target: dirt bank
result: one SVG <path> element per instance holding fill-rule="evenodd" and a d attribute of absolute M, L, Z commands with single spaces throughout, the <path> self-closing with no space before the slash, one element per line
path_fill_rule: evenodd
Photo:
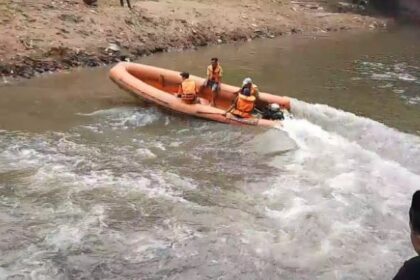
<path fill-rule="evenodd" d="M 332 31 L 383 28 L 386 24 L 386 20 L 362 15 L 345 5 L 337 6 L 336 1 L 325 0 L 313 1 L 259 0 L 158 0 L 148 1 L 132 0 L 133 9 L 119 7 L 119 0 L 99 0 L 96 8 L 85 5 L 82 0 L 41 0 L 33 1 L 11 0 L 0 4 L 0 73 L 4 79 L 9 76 L 30 78 L 37 74 L 83 66 L 93 67 L 135 58 L 155 52 L 174 50 L 241 40 L 250 40 L 261 37 L 273 38 L 278 36 L 304 32 L 327 32 Z"/>

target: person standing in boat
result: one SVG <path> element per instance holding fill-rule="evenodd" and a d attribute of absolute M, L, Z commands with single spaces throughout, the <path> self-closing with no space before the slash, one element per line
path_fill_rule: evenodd
<path fill-rule="evenodd" d="M 420 217 L 420 191 L 416 191 L 413 196 L 411 206 L 409 212 L 409 218 L 410 232 L 411 242 L 414 249 L 418 255 L 405 262 L 396 275 L 392 280 L 416 280 L 420 279 Z"/>
<path fill-rule="evenodd" d="M 181 98 L 184 103 L 191 104 L 196 103 L 197 99 L 197 93 L 198 93 L 195 81 L 189 78 L 189 76 L 190 76 L 188 72 L 183 72 L 179 74 L 181 75 L 182 81 L 178 91 L 177 97 Z"/>
<path fill-rule="evenodd" d="M 212 91 L 212 95 L 211 106 L 215 106 L 215 101 L 216 97 L 220 91 L 221 82 L 223 74 L 223 70 L 221 66 L 217 57 L 213 57 L 212 59 L 211 57 L 211 63 L 207 68 L 207 78 L 204 84 L 205 87 L 209 87 Z"/>

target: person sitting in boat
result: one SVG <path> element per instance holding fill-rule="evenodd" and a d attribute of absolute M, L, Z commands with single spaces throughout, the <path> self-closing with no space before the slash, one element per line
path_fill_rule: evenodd
<path fill-rule="evenodd" d="M 254 96 L 258 100 L 259 92 L 257 85 L 253 84 L 253 83 L 252 79 L 248 77 L 243 80 L 242 87 L 239 91 L 238 93 L 243 92 L 245 88 L 249 89 L 251 96 Z"/>
<path fill-rule="evenodd" d="M 212 58 L 211 59 L 211 63 L 207 68 L 207 78 L 205 82 L 204 81 L 204 86 L 210 88 L 212 92 L 212 97 L 211 106 L 215 106 L 215 99 L 220 90 L 220 87 L 223 74 L 223 70 L 221 66 L 218 61 L 218 57 L 214 57 Z"/>
<path fill-rule="evenodd" d="M 179 88 L 178 92 L 177 97 L 181 98 L 184 103 L 191 104 L 196 103 L 197 99 L 197 89 L 195 81 L 191 79 L 189 79 L 189 73 L 187 72 L 183 72 L 179 74 L 182 78 L 182 82 Z"/>
<path fill-rule="evenodd" d="M 227 113 L 231 113 L 233 115 L 237 117 L 244 118 L 250 118 L 252 117 L 252 113 L 255 107 L 256 96 L 255 98 L 255 96 L 250 93 L 252 93 L 250 88 L 248 87 L 243 87 L 238 93 L 238 95 L 234 102 L 234 104 L 228 109 Z"/>

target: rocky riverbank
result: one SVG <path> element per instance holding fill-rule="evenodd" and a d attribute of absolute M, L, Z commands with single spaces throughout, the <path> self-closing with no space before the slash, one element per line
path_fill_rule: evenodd
<path fill-rule="evenodd" d="M 133 9 L 119 6 L 119 0 L 100 0 L 97 7 L 88 6 L 80 0 L 48 0 L 28 1 L 12 0 L 0 4 L 0 21 L 2 25 L 0 32 L 0 74 L 4 80 L 8 77 L 19 77 L 30 78 L 39 74 L 70 69 L 76 67 L 92 67 L 110 64 L 124 60 L 132 60 L 155 52 L 170 51 L 235 41 L 247 41 L 257 38 L 269 38 L 300 33 L 321 33 L 345 30 L 365 30 L 385 27 L 389 22 L 385 19 L 363 15 L 352 5 L 329 0 L 307 1 L 263 0 L 216 0 L 212 1 L 196 0 L 160 0 L 146 1 L 132 0 Z"/>

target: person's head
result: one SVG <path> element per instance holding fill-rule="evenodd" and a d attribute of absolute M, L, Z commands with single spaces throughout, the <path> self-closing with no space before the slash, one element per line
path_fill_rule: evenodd
<path fill-rule="evenodd" d="M 415 251 L 420 255 L 420 189 L 413 194 L 411 206 L 409 211 L 409 215 L 411 234 L 411 241 Z"/>
<path fill-rule="evenodd" d="M 188 79 L 189 77 L 189 73 L 187 72 L 181 72 L 180 75 L 182 78 L 182 80 Z"/>
<path fill-rule="evenodd" d="M 252 79 L 248 77 L 249 78 L 245 78 L 243 81 L 242 86 L 245 87 L 251 88 L 252 84 Z"/>
<path fill-rule="evenodd" d="M 218 58 L 217 57 L 213 57 L 212 59 L 211 57 L 211 64 L 214 68 L 215 67 L 218 65 Z"/>
<path fill-rule="evenodd" d="M 279 104 L 275 103 L 271 103 L 270 105 L 269 103 L 269 108 L 272 112 L 276 112 L 280 111 L 280 107 Z"/>

